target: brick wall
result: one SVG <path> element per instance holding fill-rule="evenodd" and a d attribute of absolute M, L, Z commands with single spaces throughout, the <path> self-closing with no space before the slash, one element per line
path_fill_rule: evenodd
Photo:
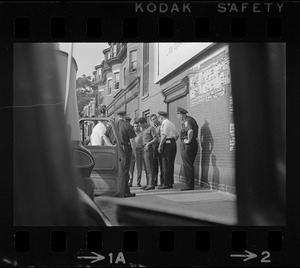
<path fill-rule="evenodd" d="M 188 97 L 188 107 L 189 115 L 195 118 L 199 126 L 199 140 L 200 138 L 200 130 L 206 120 L 208 123 L 213 137 L 214 143 L 214 147 L 212 153 L 216 158 L 216 165 L 220 173 L 220 177 L 219 184 L 227 184 L 233 187 L 234 179 L 234 151 L 230 151 L 230 123 L 233 121 L 231 113 L 229 111 L 229 101 L 230 93 L 228 92 L 224 94 L 224 95 L 210 101 L 199 104 L 193 107 L 189 107 L 189 94 Z M 209 175 L 209 181 L 212 181 L 213 169 L 211 160 L 210 158 Z M 200 152 L 198 152 L 196 162 L 200 163 Z M 198 178 L 198 182 L 201 174 L 201 170 L 199 169 Z"/>

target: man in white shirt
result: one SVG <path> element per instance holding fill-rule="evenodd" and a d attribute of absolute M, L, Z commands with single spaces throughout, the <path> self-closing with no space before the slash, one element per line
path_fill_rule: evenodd
<path fill-rule="evenodd" d="M 166 189 L 173 188 L 174 180 L 174 163 L 177 150 L 176 140 L 178 139 L 179 135 L 174 124 L 167 117 L 167 112 L 161 111 L 157 113 L 159 114 L 159 119 L 161 123 L 161 132 L 160 130 L 161 137 L 158 149 L 158 151 L 162 156 L 162 164 L 164 179 L 163 185 L 158 187 L 160 189 Z"/>
<path fill-rule="evenodd" d="M 99 146 L 105 145 L 104 144 L 103 136 L 105 135 L 106 128 L 105 124 L 100 121 L 93 127 L 92 133 L 90 137 L 90 141 L 91 145 L 96 146 L 96 145 Z M 94 121 L 95 123 L 98 121 Z"/>

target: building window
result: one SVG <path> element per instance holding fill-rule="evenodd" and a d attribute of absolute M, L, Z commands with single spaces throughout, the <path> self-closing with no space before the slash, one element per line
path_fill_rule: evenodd
<path fill-rule="evenodd" d="M 123 72 L 123 84 L 125 88 L 126 86 L 126 67 L 124 67 Z"/>
<path fill-rule="evenodd" d="M 147 110 L 143 112 L 143 117 L 145 117 L 147 121 L 147 123 L 150 123 L 150 110 Z"/>
<path fill-rule="evenodd" d="M 147 95 L 149 91 L 149 43 L 143 43 L 143 96 Z"/>
<path fill-rule="evenodd" d="M 107 51 L 105 54 L 105 60 L 108 61 L 106 60 L 110 59 L 110 51 Z"/>
<path fill-rule="evenodd" d="M 109 79 L 107 85 L 108 89 L 107 87 L 107 95 L 111 95 L 112 91 L 112 81 L 113 80 Z"/>
<path fill-rule="evenodd" d="M 119 75 L 120 73 L 119 72 L 115 72 L 114 74 L 114 78 L 115 84 L 114 89 L 119 89 Z"/>
<path fill-rule="evenodd" d="M 131 72 L 135 72 L 137 69 L 137 50 L 134 50 L 130 52 L 130 56 L 129 71 Z"/>

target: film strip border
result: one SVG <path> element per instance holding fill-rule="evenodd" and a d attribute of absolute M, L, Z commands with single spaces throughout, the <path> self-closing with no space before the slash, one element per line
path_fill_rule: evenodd
<path fill-rule="evenodd" d="M 143 2 L 113 2 L 107 3 L 48 4 L 29 3 L 21 6 L 3 5 L 5 12 L 1 12 L 1 25 L 0 30 L 2 37 L 12 39 L 17 42 L 23 41 L 28 39 L 34 41 L 86 41 L 91 42 L 96 41 L 100 42 L 109 40 L 122 39 L 139 41 L 144 40 L 153 40 L 166 41 L 170 39 L 191 40 L 195 41 L 220 40 L 224 38 L 229 38 L 233 41 L 259 40 L 270 41 L 280 41 L 286 38 L 291 25 L 293 24 L 288 15 L 291 12 L 296 14 L 296 10 L 286 3 L 282 3 L 222 2 L 207 3 L 195 2 L 187 3 L 179 2 L 151 3 Z"/>
<path fill-rule="evenodd" d="M 172 228 L 114 228 L 102 230 L 74 229 L 53 227 L 49 229 L 39 228 L 34 229 L 16 228 L 9 232 L 3 241 L 8 241 L 8 251 L 14 251 L 15 258 L 2 256 L 2 262 L 13 266 L 20 265 L 79 265 L 126 265 L 135 266 L 172 265 L 193 266 L 222 264 L 226 266 L 246 264 L 253 265 L 295 264 L 300 246 L 300 236 L 294 237 L 296 226 L 291 233 L 284 227 L 273 228 L 257 227 L 204 228 L 196 229 L 192 227 Z M 158 13 L 159 5 L 154 12 L 149 12 L 146 5 L 143 12 L 135 12 L 135 4 L 114 4 L 119 7 L 114 11 L 114 5 L 98 4 L 87 4 L 71 7 L 66 4 L 62 6 L 58 4 L 48 5 L 30 4 L 24 5 L 21 9 L 12 5 L 2 5 L 0 24 L 1 39 L 16 42 L 61 41 L 76 41 L 103 42 L 108 40 L 123 39 L 136 41 L 149 40 L 167 41 L 172 40 L 195 41 L 206 41 L 213 40 L 242 42 L 251 41 L 279 41 L 291 40 L 297 36 L 296 26 L 294 20 L 300 6 L 285 3 L 280 13 L 275 8 L 267 12 L 266 8 L 259 13 L 253 12 L 253 8 L 242 14 L 241 5 L 237 5 L 238 12 L 234 11 L 232 3 L 226 8 L 226 12 L 220 12 L 217 4 L 193 3 L 190 7 L 193 11 L 188 14 L 174 12 Z M 104 256 L 103 260 L 91 252 Z"/>
<path fill-rule="evenodd" d="M 158 19 L 158 38 L 174 38 L 176 33 L 175 25 L 176 23 L 175 19 L 168 17 Z M 194 24 L 194 38 L 211 38 L 211 22 L 210 18 L 204 17 L 196 17 Z M 65 18 L 58 17 L 50 19 L 50 37 L 54 39 L 57 38 L 66 38 L 68 34 L 67 27 L 66 28 L 67 22 Z M 273 39 L 277 39 L 282 37 L 282 19 L 279 17 L 266 18 L 265 24 L 266 32 L 266 38 Z M 230 33 L 231 38 L 245 38 L 247 35 L 247 20 L 242 17 L 234 17 L 230 19 Z M 14 22 L 14 37 L 18 39 L 26 39 L 31 37 L 31 22 L 29 18 L 16 18 Z M 137 18 L 131 18 L 124 18 L 122 21 L 122 38 L 137 38 L 141 30 L 139 26 L 139 22 Z M 95 17 L 93 18 L 87 18 L 86 23 L 86 38 L 99 38 L 103 37 L 103 19 Z"/>
<path fill-rule="evenodd" d="M 94 265 L 103 266 L 107 265 L 144 266 L 166 266 L 170 265 L 181 266 L 188 265 L 192 266 L 213 265 L 221 264 L 229 266 L 245 263 L 251 265 L 277 265 L 283 261 L 282 257 L 289 243 L 288 234 L 276 228 L 236 228 L 232 230 L 219 228 L 208 229 L 189 227 L 148 229 L 136 227 L 126 227 L 125 229 L 113 228 L 103 230 L 89 229 L 63 230 L 57 227 L 50 230 L 19 230 L 14 233 L 14 250 L 18 265 L 53 265 Z M 283 263 L 288 264 L 288 258 Z"/>

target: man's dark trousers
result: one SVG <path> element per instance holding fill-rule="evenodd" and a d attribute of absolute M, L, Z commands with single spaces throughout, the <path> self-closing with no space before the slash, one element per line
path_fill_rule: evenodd
<path fill-rule="evenodd" d="M 197 154 L 198 148 L 198 144 L 197 140 L 193 140 L 190 144 L 184 144 L 182 140 L 181 145 L 181 156 L 183 164 L 184 171 L 186 180 L 186 186 L 189 188 L 194 189 L 194 162 Z"/>
<path fill-rule="evenodd" d="M 123 146 L 125 153 L 125 185 L 125 193 L 128 194 L 130 193 L 130 189 L 128 185 L 130 177 L 129 174 L 131 160 L 132 154 L 132 149 L 130 145 L 123 145 Z"/>
<path fill-rule="evenodd" d="M 177 146 L 175 140 L 171 139 L 173 140 L 168 140 L 164 145 L 162 152 L 162 164 L 164 179 L 164 185 L 167 186 L 174 184 L 174 163 L 177 150 Z"/>
<path fill-rule="evenodd" d="M 148 151 L 144 151 L 144 157 L 146 173 L 146 177 L 148 177 L 148 182 L 147 180 L 148 186 L 154 186 L 155 182 L 154 181 L 154 176 L 153 159 L 153 147 L 151 146 L 149 146 L 149 150 Z"/>
<path fill-rule="evenodd" d="M 143 154 L 144 154 L 143 147 L 136 149 L 136 159 L 137 175 L 137 185 L 140 185 L 141 183 L 142 171 L 143 167 L 145 170 L 145 164 Z M 148 180 L 146 169 L 145 171 L 146 175 L 146 179 L 147 183 L 146 183 L 148 186 Z"/>

